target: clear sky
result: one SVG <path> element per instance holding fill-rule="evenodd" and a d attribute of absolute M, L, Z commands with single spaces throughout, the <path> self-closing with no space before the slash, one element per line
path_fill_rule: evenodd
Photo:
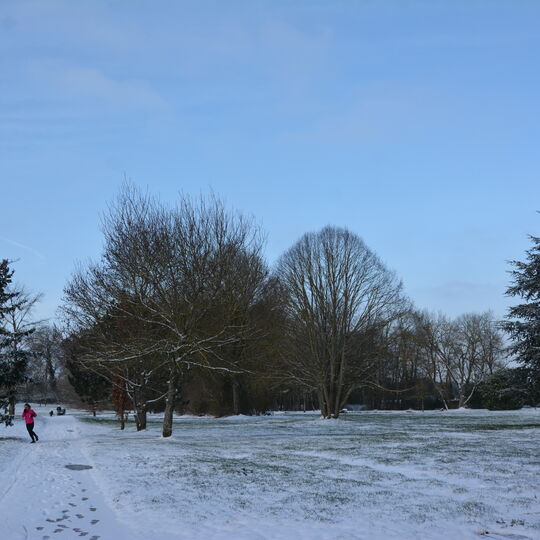
<path fill-rule="evenodd" d="M 406 290 L 419 307 L 451 314 L 491 309 L 501 317 L 509 301 L 504 297 L 509 259 L 524 258 L 528 233 L 540 235 L 540 2 L 523 0 L 269 1 L 51 1 L 1 0 L 0 5 L 0 258 L 14 258 L 17 281 L 46 295 L 36 315 L 53 318 L 65 283 L 77 261 L 98 258 L 101 248 L 100 215 L 115 196 L 125 175 L 166 202 L 181 192 L 189 194 L 216 192 L 233 208 L 255 216 L 268 235 L 266 256 L 271 264 L 304 233 L 332 224 L 352 229 L 403 279 Z"/>

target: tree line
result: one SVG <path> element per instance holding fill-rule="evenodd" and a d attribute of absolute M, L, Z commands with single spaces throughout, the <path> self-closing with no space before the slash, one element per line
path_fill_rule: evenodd
<path fill-rule="evenodd" d="M 264 412 L 279 409 L 320 409 L 324 418 L 336 418 L 351 405 L 389 409 L 479 406 L 488 404 L 493 408 L 535 402 L 538 357 L 530 353 L 530 322 L 538 320 L 538 298 L 524 293 L 539 277 L 538 238 L 526 264 L 515 262 L 514 283 L 508 292 L 537 302 L 531 307 L 515 307 L 503 325 L 489 313 L 468 313 L 452 320 L 444 315 L 418 311 L 404 293 L 400 280 L 358 236 L 346 229 L 328 226 L 318 232 L 305 234 L 270 268 L 263 255 L 264 235 L 253 220 L 227 209 L 217 197 L 193 199 L 182 195 L 175 205 L 167 205 L 127 184 L 102 219 L 103 251 L 98 261 L 80 264 L 67 283 L 61 309 L 62 329 L 27 322 L 35 297 L 11 287 L 12 271 L 7 260 L 0 265 L 0 386 L 11 404 L 17 389 L 56 396 L 59 384 L 67 391 L 66 377 L 77 394 L 93 411 L 102 403 L 112 403 L 123 428 L 128 411 L 133 411 L 137 429 L 145 429 L 148 411 L 164 411 L 163 436 L 171 435 L 173 411 L 215 415 Z M 513 338 L 513 354 L 523 361 L 521 368 L 504 368 L 508 356 L 503 330 Z"/>

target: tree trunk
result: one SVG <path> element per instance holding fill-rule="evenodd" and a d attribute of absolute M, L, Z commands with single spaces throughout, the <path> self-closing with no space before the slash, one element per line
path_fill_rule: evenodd
<path fill-rule="evenodd" d="M 134 388 L 133 395 L 133 400 L 132 398 L 135 414 L 136 430 L 139 431 L 145 430 L 147 426 L 147 405 L 144 390 L 142 387 Z"/>
<path fill-rule="evenodd" d="M 434 381 L 433 380 L 433 384 L 435 389 L 439 395 L 445 409 L 445 410 L 449 410 L 447 400 L 445 397 L 444 389 L 442 387 L 442 383 L 438 383 Z"/>
<path fill-rule="evenodd" d="M 168 387 L 166 399 L 166 404 L 163 423 L 163 430 L 162 435 L 164 438 L 172 436 L 173 415 L 175 403 L 176 387 L 176 380 L 177 376 L 175 368 L 171 368 L 169 376 Z"/>
<path fill-rule="evenodd" d="M 49 386 L 49 390 L 56 396 L 56 382 L 54 366 L 53 365 L 50 351 L 48 349 L 45 359 L 46 363 L 47 381 Z"/>
<path fill-rule="evenodd" d="M 332 390 L 333 390 L 331 385 L 327 385 L 329 386 L 325 389 L 326 409 L 326 413 L 325 418 L 329 419 L 333 417 L 332 414 L 334 410 L 334 395 Z"/>
<path fill-rule="evenodd" d="M 465 407 L 473 395 L 476 389 L 476 385 L 474 385 L 471 391 L 468 396 L 466 395 L 464 390 L 460 390 L 459 402 L 459 406 L 461 407 Z"/>
<path fill-rule="evenodd" d="M 334 390 L 335 395 L 334 402 L 334 409 L 332 417 L 337 419 L 339 416 L 341 411 L 345 406 L 345 402 L 347 398 L 344 395 L 344 391 L 341 380 L 336 385 L 335 392 Z"/>
<path fill-rule="evenodd" d="M 318 396 L 319 406 L 321 411 L 321 415 L 323 418 L 327 418 L 328 412 L 328 407 L 327 402 L 325 398 L 325 394 L 323 390 L 318 392 Z"/>
<path fill-rule="evenodd" d="M 16 398 L 14 390 L 9 392 L 8 403 L 9 401 L 8 410 L 8 415 L 13 416 L 15 415 L 15 406 Z"/>
<path fill-rule="evenodd" d="M 340 413 L 341 407 L 342 389 L 338 381 L 335 380 L 328 384 L 329 387 L 326 393 L 327 399 L 327 413 L 324 418 L 333 419 L 337 419 Z"/>
<path fill-rule="evenodd" d="M 126 411 L 126 405 L 128 404 L 126 399 L 127 395 L 124 393 L 122 396 L 120 410 L 119 416 L 120 422 L 120 429 L 123 430 L 125 429 L 125 425 L 128 419 L 128 414 Z"/>
<path fill-rule="evenodd" d="M 147 425 L 147 413 L 146 402 L 142 401 L 136 402 L 135 420 L 136 418 L 136 427 L 137 431 L 141 431 L 146 429 Z"/>
<path fill-rule="evenodd" d="M 232 377 L 232 386 L 233 408 L 233 414 L 237 416 L 240 412 L 239 401 L 239 383 L 236 377 Z"/>
<path fill-rule="evenodd" d="M 340 404 L 341 392 L 330 386 L 330 388 L 324 388 L 322 392 L 320 392 L 321 412 L 321 416 L 326 419 L 338 418 L 341 409 Z"/>

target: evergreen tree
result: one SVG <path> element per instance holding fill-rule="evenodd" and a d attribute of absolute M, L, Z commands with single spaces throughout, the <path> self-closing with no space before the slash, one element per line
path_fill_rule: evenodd
<path fill-rule="evenodd" d="M 9 283 L 10 285 L 13 272 L 9 268 L 7 260 L 3 260 L 0 264 L 0 392 L 3 394 L 9 389 L 7 387 L 12 379 L 14 374 L 10 368 L 10 363 L 3 353 L 8 349 L 11 341 L 11 335 L 4 327 L 3 322 L 9 311 L 8 302 L 14 296 L 7 291 Z M 13 425 L 12 422 L 13 415 L 9 414 L 8 410 L 9 400 L 7 395 L 0 396 L 0 421 L 7 426 Z"/>
<path fill-rule="evenodd" d="M 3 397 L 3 407 L 7 417 L 14 416 L 15 396 L 15 389 L 18 384 L 25 380 L 26 367 L 31 354 L 23 345 L 24 339 L 35 330 L 24 321 L 36 299 L 30 298 L 22 289 L 14 290 L 10 288 L 13 272 L 9 267 L 9 261 L 4 259 L 0 264 L 0 393 Z"/>
<path fill-rule="evenodd" d="M 526 262 L 514 261 L 510 262 L 515 269 L 511 271 L 513 284 L 507 290 L 506 294 L 520 298 L 523 302 L 510 308 L 507 315 L 507 320 L 503 326 L 509 334 L 513 342 L 512 350 L 516 357 L 529 371 L 530 382 L 535 386 L 540 385 L 540 237 L 530 236 L 533 246 L 526 253 Z"/>
<path fill-rule="evenodd" d="M 494 373 L 478 387 L 482 407 L 492 410 L 510 410 L 519 409 L 528 402 L 530 396 L 527 387 L 527 382 L 528 376 L 526 368 L 521 367 L 510 369 L 502 369 Z"/>

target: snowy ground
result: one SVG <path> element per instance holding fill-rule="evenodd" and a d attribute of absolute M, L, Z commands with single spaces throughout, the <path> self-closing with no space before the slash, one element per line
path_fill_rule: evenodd
<path fill-rule="evenodd" d="M 540 410 L 494 413 L 485 411 L 360 413 L 350 414 L 337 421 L 326 421 L 309 414 L 284 414 L 271 417 L 177 418 L 173 438 L 161 440 L 159 418 L 151 419 L 149 430 L 136 434 L 132 424 L 122 433 L 110 414 L 94 419 L 80 411 L 64 417 L 46 417 L 46 410 L 37 408 L 36 430 L 41 441 L 31 445 L 22 421 L 12 428 L 0 427 L 0 539 L 70 539 L 82 536 L 94 540 L 140 539 L 151 540 L 196 539 L 272 540 L 276 539 L 453 540 L 488 538 L 523 540 L 540 538 Z M 64 467 L 69 464 L 91 465 L 93 469 L 76 471 Z"/>

